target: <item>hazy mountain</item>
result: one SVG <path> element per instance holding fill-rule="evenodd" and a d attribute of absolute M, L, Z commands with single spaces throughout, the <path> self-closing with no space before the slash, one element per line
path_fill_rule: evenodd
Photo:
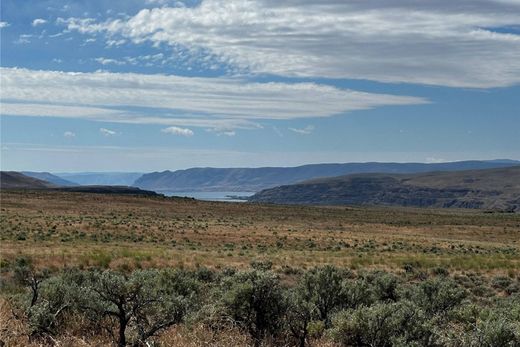
<path fill-rule="evenodd" d="M 3 189 L 39 189 L 56 187 L 56 185 L 43 180 L 38 179 L 33 177 L 27 176 L 19 172 L 9 171 L 0 171 L 0 187 Z"/>
<path fill-rule="evenodd" d="M 278 187 L 264 190 L 250 197 L 249 201 L 287 204 L 354 205 L 391 205 L 425 207 L 450 207 L 496 209 L 520 212 L 520 166 L 505 168 L 448 172 L 434 172 L 414 174 L 358 174 L 329 178 L 311 180 L 297 184 Z"/>
<path fill-rule="evenodd" d="M 21 173 L 27 176 L 35 178 L 46 181 L 58 186 L 75 186 L 79 184 L 64 179 L 60 177 L 47 172 L 35 172 L 23 171 Z"/>
<path fill-rule="evenodd" d="M 121 172 L 83 172 L 81 173 L 54 173 L 54 175 L 58 176 L 64 179 L 75 183 L 81 185 L 112 185 L 131 186 L 137 178 L 138 178 L 143 174 L 133 172 L 129 173 Z"/>
<path fill-rule="evenodd" d="M 145 189 L 157 191 L 170 191 L 174 192 L 191 191 L 256 191 L 277 186 L 296 183 L 302 181 L 320 177 L 330 177 L 358 173 L 414 173 L 434 171 L 450 171 L 507 167 L 520 162 L 499 160 L 497 161 L 466 161 L 428 164 L 422 163 L 375 163 L 315 164 L 293 167 L 236 168 L 193 168 L 184 170 L 157 172 L 142 175 L 133 185 Z"/>

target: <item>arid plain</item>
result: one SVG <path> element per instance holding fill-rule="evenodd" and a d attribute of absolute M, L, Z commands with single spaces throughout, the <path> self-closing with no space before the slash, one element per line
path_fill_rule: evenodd
<path fill-rule="evenodd" d="M 60 268 L 70 266 L 88 267 L 133 268 L 161 267 L 165 266 L 222 268 L 232 266 L 247 267 L 253 259 L 272 261 L 274 269 L 305 268 L 326 264 L 356 269 L 360 267 L 399 271 L 406 265 L 427 269 L 442 266 L 454 271 L 478 271 L 483 273 L 514 272 L 520 268 L 520 214 L 490 213 L 485 211 L 352 207 L 320 207 L 261 205 L 256 204 L 204 202 L 191 199 L 33 191 L 6 191 L 2 193 L 1 236 L 2 263 L 20 256 L 31 256 L 36 266 Z"/>

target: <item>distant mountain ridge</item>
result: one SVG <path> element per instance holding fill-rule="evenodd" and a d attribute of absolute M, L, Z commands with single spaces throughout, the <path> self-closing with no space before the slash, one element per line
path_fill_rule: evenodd
<path fill-rule="evenodd" d="M 330 177 L 360 173 L 415 173 L 435 171 L 452 171 L 482 169 L 506 167 L 520 163 L 520 161 L 504 160 L 493 160 L 489 161 L 465 161 L 442 163 L 380 163 L 376 162 L 335 164 L 312 164 L 295 167 L 231 168 L 192 168 L 184 170 L 156 172 L 144 174 L 132 184 L 137 187 L 161 192 L 168 191 L 174 192 L 193 191 L 246 191 L 257 192 L 267 188 L 290 184 L 321 177 Z"/>
<path fill-rule="evenodd" d="M 78 184 L 62 178 L 58 176 L 52 174 L 48 172 L 40 172 L 22 171 L 21 173 L 27 176 L 35 178 L 54 184 L 58 186 L 77 186 Z"/>
<path fill-rule="evenodd" d="M 436 172 L 409 174 L 356 174 L 331 178 L 317 179 L 291 185 L 287 185 L 264 190 L 252 196 L 248 199 L 253 202 L 289 204 L 344 205 L 389 205 L 423 207 L 434 207 L 445 208 L 450 207 L 492 209 L 514 212 L 520 212 L 520 166 L 513 167 L 477 170 L 469 170 L 450 172 Z"/>
<path fill-rule="evenodd" d="M 36 189 L 40 190 L 87 193 L 135 195 L 154 196 L 158 196 L 160 195 L 152 191 L 144 190 L 136 187 L 115 185 L 59 185 L 40 179 L 28 175 L 24 173 L 12 171 L 0 171 L 0 188 L 5 189 L 23 189 L 32 190 Z M 42 177 L 49 177 L 54 180 L 61 181 L 49 173 L 39 173 L 29 172 Z"/>
<path fill-rule="evenodd" d="M 23 174 L 19 172 L 11 171 L 0 171 L 0 188 L 5 189 L 40 189 L 53 188 L 57 186 L 49 182 L 32 177 Z"/>
<path fill-rule="evenodd" d="M 53 173 L 53 175 L 74 183 L 78 185 L 109 185 L 132 186 L 135 180 L 141 177 L 142 173 L 134 172 L 81 172 L 79 173 Z"/>

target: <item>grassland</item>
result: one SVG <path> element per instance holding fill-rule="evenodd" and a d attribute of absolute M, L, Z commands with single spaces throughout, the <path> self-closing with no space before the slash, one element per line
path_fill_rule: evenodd
<path fill-rule="evenodd" d="M 128 270 L 138 268 L 161 267 L 179 267 L 194 268 L 200 266 L 218 269 L 229 267 L 245 268 L 254 260 L 271 260 L 276 271 L 284 272 L 327 264 L 354 269 L 381 269 L 389 271 L 400 271 L 407 266 L 427 270 L 441 266 L 455 273 L 467 271 L 489 274 L 517 274 L 520 270 L 520 214 L 490 213 L 465 210 L 447 210 L 380 208 L 280 206 L 233 203 L 201 202 L 190 199 L 35 191 L 1 191 L 0 241 L 1 265 L 6 266 L 19 256 L 29 256 L 37 267 L 58 269 L 73 266 L 83 268 L 96 267 Z"/>

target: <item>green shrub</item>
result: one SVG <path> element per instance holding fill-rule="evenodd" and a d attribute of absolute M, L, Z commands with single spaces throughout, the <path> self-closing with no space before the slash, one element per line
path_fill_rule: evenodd
<path fill-rule="evenodd" d="M 286 298 L 287 306 L 285 320 L 287 328 L 290 334 L 295 340 L 300 347 L 305 346 L 310 333 L 311 323 L 316 322 L 315 320 L 319 318 L 318 310 L 314 302 L 308 300 L 305 292 L 301 290 L 300 286 L 289 291 Z M 320 321 L 323 326 L 324 330 L 324 323 Z M 314 335 L 316 335 L 316 331 L 314 331 Z"/>
<path fill-rule="evenodd" d="M 412 288 L 411 293 L 408 294 L 410 299 L 418 305 L 429 315 L 444 314 L 461 304 L 461 303 L 466 296 L 466 291 L 450 279 L 442 278 L 436 278 L 434 279 L 427 280 Z"/>
<path fill-rule="evenodd" d="M 385 301 L 394 301 L 394 302 L 398 300 L 398 288 L 400 281 L 395 275 L 383 272 L 377 272 L 371 275 L 373 288 L 372 292 L 375 296 L 376 300 Z"/>
<path fill-rule="evenodd" d="M 423 311 L 415 305 L 409 302 L 401 302 L 397 303 L 379 303 L 369 307 L 362 306 L 354 310 L 343 311 L 335 317 L 333 327 L 330 331 L 331 338 L 343 346 L 366 346 L 375 347 L 408 346 L 434 346 L 434 336 L 432 332 L 432 328 L 427 319 Z"/>
<path fill-rule="evenodd" d="M 318 314 L 318 318 L 324 322 L 326 327 L 330 326 L 332 314 L 346 305 L 348 300 L 343 283 L 346 277 L 346 272 L 332 266 L 326 266 L 319 268 L 315 268 L 308 271 L 303 275 L 298 285 L 298 290 L 303 301 L 308 303 L 314 306 Z"/>
<path fill-rule="evenodd" d="M 64 323 L 64 317 L 66 312 L 75 312 L 85 297 L 83 287 L 85 278 L 84 273 L 73 270 L 69 270 L 59 275 L 51 277 L 41 282 L 38 288 L 38 294 L 35 301 L 30 304 L 26 310 L 31 334 L 33 336 L 53 335 L 57 334 Z"/>
<path fill-rule="evenodd" d="M 223 291 L 222 296 L 223 304 L 228 314 L 237 324 L 245 329 L 251 336 L 258 346 L 266 336 L 275 336 L 281 329 L 283 323 L 282 319 L 286 310 L 286 302 L 278 278 L 271 272 L 253 270 L 251 271 L 239 272 L 225 279 L 222 285 Z"/>
<path fill-rule="evenodd" d="M 111 271 L 97 272 L 91 272 L 88 279 L 86 299 L 80 309 L 88 314 L 96 324 L 105 324 L 108 320 L 112 325 L 112 329 L 116 330 L 115 336 L 119 346 L 126 346 L 128 330 L 132 330 L 134 343 L 138 345 L 142 344 L 162 330 L 182 321 L 188 309 L 193 304 L 193 297 L 196 292 L 196 286 L 192 278 L 186 276 L 179 271 L 163 270 L 137 270 L 129 276 Z"/>

